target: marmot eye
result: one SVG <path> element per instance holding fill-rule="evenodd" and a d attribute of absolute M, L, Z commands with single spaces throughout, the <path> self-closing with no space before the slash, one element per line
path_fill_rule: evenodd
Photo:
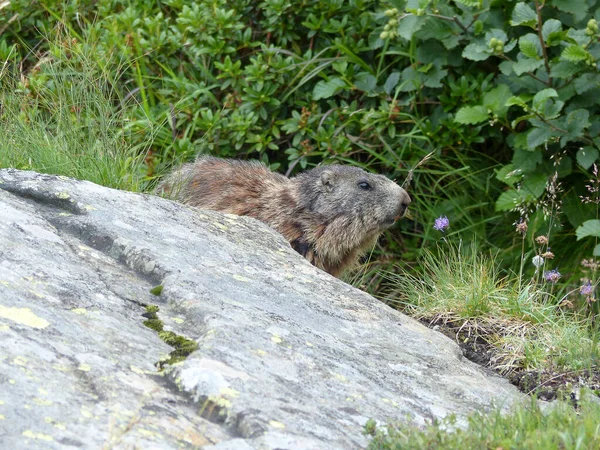
<path fill-rule="evenodd" d="M 359 188 L 363 189 L 364 190 L 370 190 L 371 188 L 371 186 L 368 182 L 364 181 L 363 181 L 358 183 Z"/>

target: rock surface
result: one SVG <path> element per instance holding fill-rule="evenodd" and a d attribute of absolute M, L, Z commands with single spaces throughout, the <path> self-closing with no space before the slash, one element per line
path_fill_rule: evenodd
<path fill-rule="evenodd" d="M 383 423 L 392 420 L 410 420 L 417 424 L 452 413 L 463 419 L 469 412 L 488 409 L 493 403 L 506 406 L 522 397 L 512 386 L 463 359 L 456 343 L 308 264 L 279 235 L 252 219 L 194 210 L 162 198 L 113 190 L 82 181 L 13 170 L 0 170 L 0 440 L 3 448 L 52 449 L 100 448 L 325 449 L 365 448 L 369 440 L 360 432 L 369 417 Z M 173 350 L 143 323 L 146 304 L 157 304 L 165 328 L 197 341 L 200 347 L 185 360 L 159 372 L 155 365 Z M 164 286 L 160 297 L 149 293 L 156 285 Z"/>

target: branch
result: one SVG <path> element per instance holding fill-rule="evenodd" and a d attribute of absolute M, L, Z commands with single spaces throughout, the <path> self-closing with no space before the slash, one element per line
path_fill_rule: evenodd
<path fill-rule="evenodd" d="M 468 32 L 468 28 L 464 25 L 458 20 L 457 16 L 452 17 L 435 14 L 428 13 L 425 15 L 432 17 L 438 18 L 444 20 L 450 21 L 455 23 L 466 33 Z"/>
<path fill-rule="evenodd" d="M 549 64 L 549 60 L 545 43 L 543 38 L 542 29 L 542 16 L 541 12 L 545 4 L 540 5 L 538 0 L 534 0 L 535 5 L 537 14 L 537 29 L 538 37 L 541 45 L 544 61 L 545 67 L 547 71 L 548 75 L 548 85 L 552 86 L 553 83 L 551 75 L 551 69 Z"/>

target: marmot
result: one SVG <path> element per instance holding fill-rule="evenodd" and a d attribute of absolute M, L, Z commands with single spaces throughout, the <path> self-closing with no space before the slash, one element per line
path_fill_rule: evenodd
<path fill-rule="evenodd" d="M 267 224 L 282 234 L 294 249 L 314 265 L 335 276 L 356 262 L 363 251 L 373 246 L 380 234 L 404 214 L 411 200 L 405 190 L 384 176 L 372 174 L 352 166 L 331 165 L 314 168 L 291 178 L 272 172 L 263 163 L 223 159 L 212 157 L 200 157 L 196 162 L 183 165 L 159 184 L 157 192 L 192 206 L 239 215 L 251 216 Z"/>

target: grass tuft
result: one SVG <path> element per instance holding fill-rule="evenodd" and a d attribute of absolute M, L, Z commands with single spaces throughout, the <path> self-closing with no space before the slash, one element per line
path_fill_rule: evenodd
<path fill-rule="evenodd" d="M 129 103 L 133 101 L 115 88 L 116 82 L 123 70 L 112 55 L 98 55 L 95 47 L 88 42 L 80 43 L 73 39 L 62 39 L 58 37 L 50 46 L 50 51 L 40 57 L 37 63 L 28 73 L 37 73 L 35 78 L 8 68 L 0 75 L 1 88 L 0 129 L 0 167 L 12 167 L 25 170 L 30 170 L 88 180 L 105 186 L 133 191 L 143 191 L 147 184 L 144 162 L 150 143 L 146 143 L 144 149 L 131 144 L 132 140 L 127 124 L 130 119 Z"/>
<path fill-rule="evenodd" d="M 365 432 L 374 436 L 369 446 L 369 450 L 390 450 L 394 449 L 411 450 L 435 449 L 454 450 L 509 449 L 532 450 L 554 450 L 573 449 L 590 450 L 600 448 L 600 426 L 597 421 L 600 416 L 600 403 L 589 398 L 589 394 L 581 399 L 577 409 L 567 402 L 556 402 L 548 407 L 549 411 L 542 410 L 534 398 L 530 405 L 514 407 L 510 414 L 503 415 L 498 409 L 491 413 L 476 413 L 469 417 L 468 429 L 457 429 L 453 433 L 445 430 L 455 428 L 455 422 L 452 417 L 422 429 L 406 424 L 389 426 L 383 429 L 376 429 L 371 422 Z"/>

